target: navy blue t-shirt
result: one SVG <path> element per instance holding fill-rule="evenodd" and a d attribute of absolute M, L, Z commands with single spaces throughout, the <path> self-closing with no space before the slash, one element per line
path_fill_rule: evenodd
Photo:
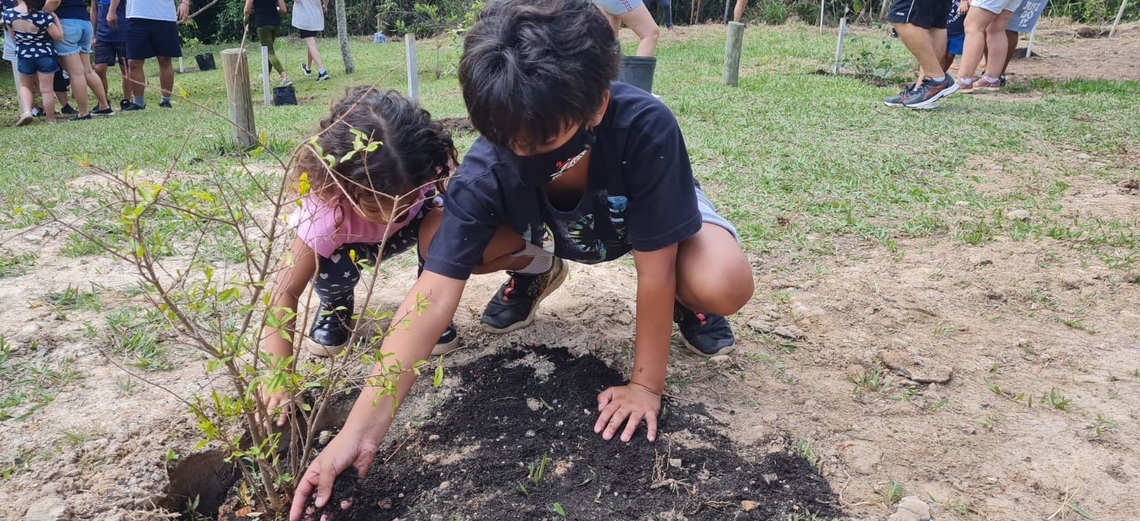
<path fill-rule="evenodd" d="M 590 152 L 586 191 L 575 209 L 563 212 L 551 205 L 543 189 L 522 185 L 516 155 L 479 137 L 471 147 L 448 186 L 441 225 L 433 239 L 424 269 L 454 279 L 467 279 L 474 267 L 482 262 L 483 253 L 499 225 L 506 225 L 528 241 L 567 260 L 593 264 L 616 259 L 633 250 L 652 251 L 680 242 L 698 232 L 703 222 L 696 201 L 696 184 L 681 131 L 673 114 L 663 103 L 641 89 L 613 82 L 610 101 L 601 123 L 592 130 L 597 138 Z"/>
<path fill-rule="evenodd" d="M 98 25 L 95 30 L 95 35 L 98 41 L 113 42 L 125 42 L 127 34 L 127 24 L 130 22 L 126 16 L 126 5 L 128 0 L 121 0 L 116 10 L 118 22 L 115 28 L 111 29 L 106 21 L 106 17 L 109 11 L 110 5 L 110 0 L 95 0 L 97 3 L 97 19 Z"/>
<path fill-rule="evenodd" d="M 960 0 L 952 0 L 946 26 L 947 34 L 949 36 L 964 34 L 964 24 L 965 14 L 959 14 Z"/>
<path fill-rule="evenodd" d="M 254 16 L 254 26 L 258 28 L 268 26 L 280 26 L 280 15 L 277 9 L 277 0 L 254 0 L 253 6 Z"/>

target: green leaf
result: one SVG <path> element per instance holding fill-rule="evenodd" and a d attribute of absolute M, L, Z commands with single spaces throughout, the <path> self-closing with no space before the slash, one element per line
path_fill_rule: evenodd
<path fill-rule="evenodd" d="M 442 384 L 444 376 L 443 366 L 438 364 L 435 370 L 433 380 L 433 388 L 439 388 Z M 441 362 L 442 365 L 442 359 Z"/>
<path fill-rule="evenodd" d="M 1094 518 L 1076 503 L 1070 503 L 1066 505 L 1074 512 L 1084 518 L 1092 520 Z"/>
<path fill-rule="evenodd" d="M 555 502 L 552 506 L 553 511 L 559 515 L 563 517 L 567 516 L 566 515 L 565 511 L 559 502 Z"/>

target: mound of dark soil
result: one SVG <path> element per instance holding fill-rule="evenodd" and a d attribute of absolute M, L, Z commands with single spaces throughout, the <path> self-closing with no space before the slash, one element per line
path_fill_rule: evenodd
<path fill-rule="evenodd" d="M 620 375 L 592 355 L 574 359 L 565 349 L 512 349 L 448 370 L 463 382 L 437 414 L 395 441 L 393 450 L 379 454 L 373 467 L 355 491 L 354 507 L 336 519 L 381 520 L 409 520 L 468 519 L 473 520 L 596 519 L 788 519 L 792 514 L 826 520 L 840 515 L 832 489 L 807 462 L 786 449 L 769 455 L 767 448 L 734 446 L 721 432 L 732 428 L 709 417 L 703 407 L 666 404 L 657 443 L 646 442 L 643 427 L 631 443 L 606 442 L 592 432 L 596 414 L 596 395 L 606 387 L 623 383 Z"/>

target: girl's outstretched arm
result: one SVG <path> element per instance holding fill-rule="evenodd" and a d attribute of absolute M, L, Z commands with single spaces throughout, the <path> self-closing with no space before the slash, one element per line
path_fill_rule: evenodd
<path fill-rule="evenodd" d="M 263 335 L 263 349 L 275 359 L 294 356 L 293 345 L 298 301 L 316 270 L 316 255 L 312 249 L 299 238 L 295 238 L 290 250 L 276 275 L 271 292 L 270 305 L 277 319 L 283 321 L 284 335 L 280 329 L 266 326 Z M 290 400 L 287 390 L 269 394 L 263 390 L 261 394 L 267 411 L 279 410 L 276 420 L 277 426 L 283 426 L 288 419 Z M 291 313 L 295 316 L 286 321 L 286 315 Z"/>

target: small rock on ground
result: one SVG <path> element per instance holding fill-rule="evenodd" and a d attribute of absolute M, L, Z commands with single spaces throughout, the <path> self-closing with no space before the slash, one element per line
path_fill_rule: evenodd
<path fill-rule="evenodd" d="M 70 509 L 65 500 L 61 497 L 53 495 L 49 495 L 38 500 L 29 507 L 25 517 L 25 521 L 65 521 L 70 519 L 71 515 Z"/>
<path fill-rule="evenodd" d="M 887 521 L 931 521 L 930 509 L 928 504 L 919 498 L 914 496 L 903 497 L 898 506 L 898 511 L 889 517 Z"/>
<path fill-rule="evenodd" d="M 742 509 L 746 512 L 750 512 L 760 507 L 760 503 L 754 501 L 744 500 L 741 504 Z"/>

